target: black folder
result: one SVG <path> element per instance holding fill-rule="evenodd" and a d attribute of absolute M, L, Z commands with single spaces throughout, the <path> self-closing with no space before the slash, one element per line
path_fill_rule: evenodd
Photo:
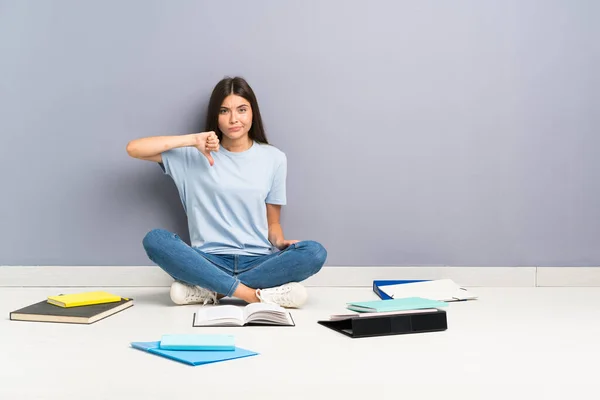
<path fill-rule="evenodd" d="M 435 310 L 419 313 L 411 313 L 379 316 L 375 315 L 362 317 L 356 316 L 338 320 L 328 320 L 316 321 L 320 324 L 331 329 L 353 338 L 416 333 L 443 331 L 447 329 L 447 318 L 445 310 Z"/>

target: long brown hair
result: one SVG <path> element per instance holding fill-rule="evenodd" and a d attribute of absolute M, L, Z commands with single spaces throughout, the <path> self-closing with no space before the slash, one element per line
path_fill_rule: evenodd
<path fill-rule="evenodd" d="M 220 109 L 225 98 L 232 94 L 242 97 L 248 101 L 251 107 L 253 116 L 252 125 L 248 134 L 251 139 L 260 143 L 269 144 L 265 132 L 257 100 L 253 90 L 247 82 L 242 77 L 226 77 L 217 83 L 212 92 L 209 102 L 206 120 L 206 131 L 214 131 L 217 135 L 220 141 L 222 141 L 223 133 L 219 130 L 218 123 Z"/>

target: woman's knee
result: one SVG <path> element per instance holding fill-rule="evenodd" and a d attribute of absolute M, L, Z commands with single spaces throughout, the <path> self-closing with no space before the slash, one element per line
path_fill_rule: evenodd
<path fill-rule="evenodd" d="M 327 258 L 327 251 L 323 245 L 316 241 L 309 240 L 298 243 L 299 247 L 304 251 L 310 260 L 309 264 L 314 271 L 312 272 L 314 273 L 318 272 L 322 267 L 325 263 Z"/>
<path fill-rule="evenodd" d="M 173 233 L 163 229 L 153 229 L 146 234 L 143 239 L 142 243 L 144 248 L 147 252 L 151 252 L 156 249 L 161 247 L 161 244 L 167 239 L 173 236 Z"/>

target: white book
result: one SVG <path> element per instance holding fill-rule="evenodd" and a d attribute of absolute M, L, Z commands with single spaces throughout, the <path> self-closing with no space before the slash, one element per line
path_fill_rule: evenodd
<path fill-rule="evenodd" d="M 296 326 L 289 311 L 282 307 L 277 305 L 265 303 L 251 303 L 244 307 L 229 305 L 205 306 L 198 308 L 194 314 L 193 323 L 193 327 L 220 326 L 235 326 L 258 325 Z"/>
<path fill-rule="evenodd" d="M 394 299 L 410 297 L 419 297 L 434 300 L 450 302 L 455 301 L 468 300 L 477 299 L 477 295 L 461 287 L 450 279 L 437 280 L 390 285 L 380 286 L 378 289 Z"/>

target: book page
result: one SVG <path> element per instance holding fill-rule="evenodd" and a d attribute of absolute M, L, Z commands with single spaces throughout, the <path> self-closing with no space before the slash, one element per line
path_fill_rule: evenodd
<path fill-rule="evenodd" d="M 252 303 L 244 308 L 244 319 L 245 323 L 252 322 L 269 323 L 281 325 L 293 325 L 293 321 L 291 319 L 287 310 L 281 306 L 265 303 Z"/>
<path fill-rule="evenodd" d="M 244 317 L 246 318 L 253 313 L 261 311 L 285 312 L 284 308 L 278 305 L 266 303 L 251 303 L 244 307 Z"/>
<path fill-rule="evenodd" d="M 242 309 L 236 306 L 230 305 L 222 305 L 220 306 L 207 306 L 199 308 L 196 312 L 195 321 L 195 325 L 224 324 L 228 324 L 243 325 L 244 314 Z"/>

